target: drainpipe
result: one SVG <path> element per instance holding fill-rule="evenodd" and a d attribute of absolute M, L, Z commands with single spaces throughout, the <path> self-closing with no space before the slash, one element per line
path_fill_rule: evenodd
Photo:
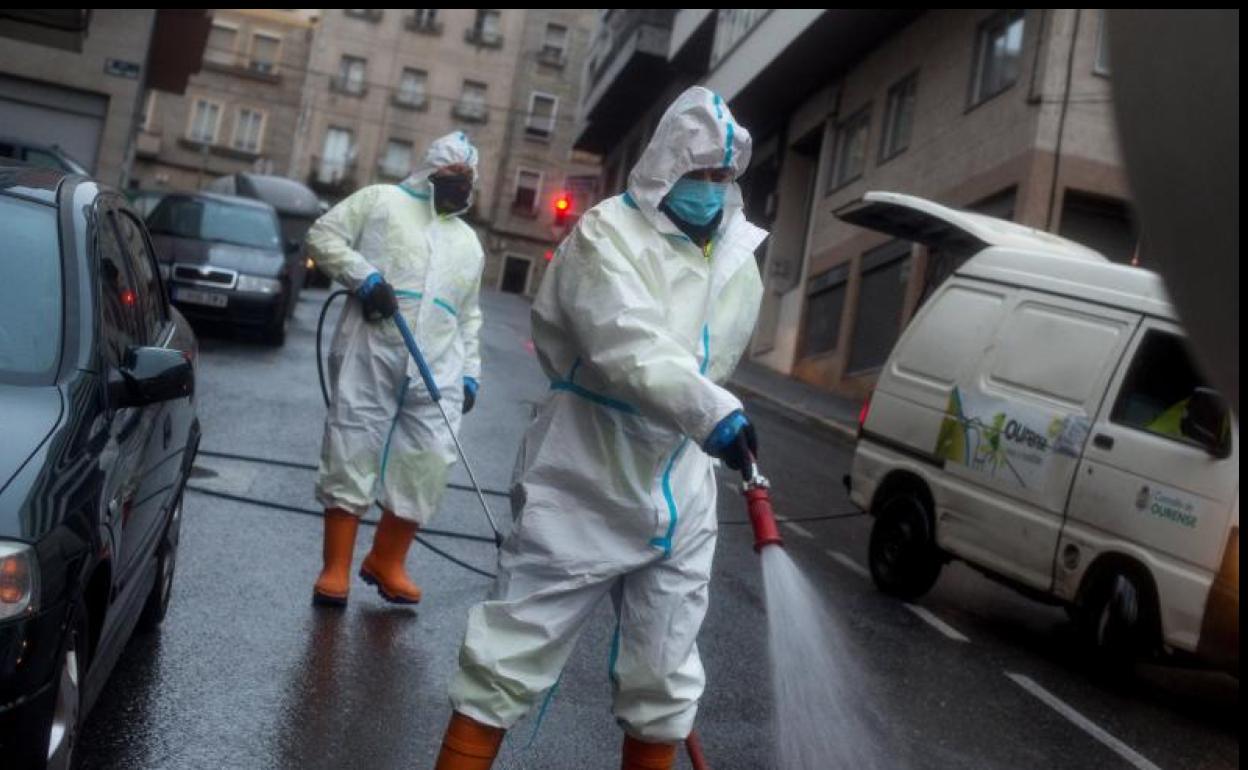
<path fill-rule="evenodd" d="M 151 64 L 151 50 L 157 15 L 160 9 L 153 9 L 147 36 L 147 45 L 137 87 L 135 103 L 132 113 L 118 181 L 119 188 L 124 192 L 128 185 L 134 160 L 137 142 L 137 134 L 140 128 L 139 120 L 145 106 L 148 77 L 148 71 Z"/>
<path fill-rule="evenodd" d="M 1073 68 L 1082 10 L 1076 8 L 1067 63 L 1067 70 L 1059 119 L 1058 130 L 1054 153 L 1054 159 L 1045 230 L 1052 230 L 1055 212 L 1065 124 L 1069 106 L 1073 74 Z"/>

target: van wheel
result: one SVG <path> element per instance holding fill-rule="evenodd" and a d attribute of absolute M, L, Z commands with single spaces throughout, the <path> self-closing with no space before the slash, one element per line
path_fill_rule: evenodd
<path fill-rule="evenodd" d="M 1159 628 L 1155 601 L 1150 584 L 1133 569 L 1111 568 L 1094 577 L 1076 606 L 1073 614 L 1082 639 L 1094 653 L 1097 660 L 1118 670 L 1129 669 L 1138 658 L 1148 655 L 1154 650 L 1159 638 Z"/>
<path fill-rule="evenodd" d="M 929 591 L 936 581 L 942 566 L 942 559 L 932 537 L 929 514 L 923 501 L 912 493 L 903 491 L 892 494 L 880 505 L 870 536 L 869 551 L 869 566 L 874 581 L 878 589 L 887 594 L 907 601 L 916 599 Z"/>

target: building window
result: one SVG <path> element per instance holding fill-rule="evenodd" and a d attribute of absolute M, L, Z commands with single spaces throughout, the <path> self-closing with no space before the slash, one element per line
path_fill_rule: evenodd
<path fill-rule="evenodd" d="M 363 95 L 366 90 L 366 59 L 350 56 L 343 56 L 340 62 L 339 73 L 334 83 L 334 89 L 342 93 L 358 96 Z"/>
<path fill-rule="evenodd" d="M 833 352 L 837 349 L 841 323 L 847 290 L 848 265 L 841 265 L 811 279 L 804 323 L 804 354 L 815 355 Z"/>
<path fill-rule="evenodd" d="M 917 74 L 911 74 L 892 86 L 888 92 L 880 150 L 880 161 L 882 162 L 898 155 L 908 147 L 914 119 L 917 83 Z"/>
<path fill-rule="evenodd" d="M 479 82 L 466 80 L 463 84 L 463 90 L 454 110 L 456 117 L 469 121 L 482 122 L 487 118 L 486 95 L 487 85 Z"/>
<path fill-rule="evenodd" d="M 538 211 L 538 205 L 542 180 L 542 173 L 524 169 L 520 169 L 517 173 L 516 181 L 512 204 L 513 212 L 526 215 L 535 215 Z"/>
<path fill-rule="evenodd" d="M 498 47 L 502 46 L 501 19 L 501 12 L 496 9 L 477 9 L 473 26 L 466 33 L 466 39 L 470 42 L 481 46 Z"/>
<path fill-rule="evenodd" d="M 380 168 L 380 173 L 384 176 L 395 179 L 406 177 L 412 171 L 412 162 L 413 146 L 411 142 L 391 139 L 388 143 Z"/>
<path fill-rule="evenodd" d="M 503 293 L 522 294 L 527 293 L 532 264 L 531 260 L 518 255 L 507 254 L 504 259 L 503 269 L 500 276 L 499 288 Z"/>
<path fill-rule="evenodd" d="M 330 127 L 325 136 L 322 153 L 318 167 L 318 181 L 327 184 L 337 183 L 348 176 L 353 150 L 353 139 L 351 130 L 340 128 Z"/>
<path fill-rule="evenodd" d="M 1110 67 L 1107 24 L 1107 12 L 1102 8 L 1099 12 L 1099 22 L 1097 43 L 1094 66 L 1094 73 L 1099 75 L 1108 76 L 1110 72 Z"/>
<path fill-rule="evenodd" d="M 208 144 L 215 143 L 221 115 L 221 105 L 204 99 L 197 99 L 194 104 L 188 129 L 187 137 L 193 141 Z"/>
<path fill-rule="evenodd" d="M 1020 74 L 1024 26 L 1024 10 L 1013 9 L 1000 12 L 979 26 L 971 90 L 971 106 L 977 105 L 1006 90 L 1015 83 Z"/>
<path fill-rule="evenodd" d="M 563 65 L 567 46 L 568 36 L 568 27 L 557 24 L 546 24 L 542 47 L 539 53 L 539 60 L 545 63 Z"/>
<path fill-rule="evenodd" d="M 266 74 L 277 74 L 281 42 L 280 36 L 258 32 L 252 35 L 251 49 L 248 66 L 251 70 Z"/>
<path fill-rule="evenodd" d="M 249 153 L 258 154 L 261 147 L 264 122 L 264 114 L 259 111 L 248 108 L 239 108 L 235 124 L 232 144 L 234 148 Z"/>
<path fill-rule="evenodd" d="M 861 177 L 865 170 L 870 119 L 870 110 L 868 106 L 856 113 L 838 126 L 834 147 L 832 172 L 829 177 L 829 192 L 834 191 Z"/>
<path fill-rule="evenodd" d="M 410 68 L 403 68 L 399 86 L 396 96 L 396 101 L 403 106 L 414 107 L 420 107 L 425 105 L 427 96 L 427 73 L 421 70 Z"/>
<path fill-rule="evenodd" d="M 875 370 L 883 366 L 900 334 L 904 303 L 909 277 L 911 245 L 909 241 L 895 240 L 864 254 L 861 260 L 861 271 L 858 289 L 857 315 L 854 322 L 852 339 L 847 368 L 849 374 L 859 374 Z"/>
<path fill-rule="evenodd" d="M 238 38 L 238 28 L 218 21 L 213 21 L 203 58 L 210 62 L 230 66 L 235 64 Z"/>
<path fill-rule="evenodd" d="M 558 97 L 538 92 L 532 92 L 530 99 L 528 113 L 526 120 L 525 132 L 527 136 L 546 139 L 550 137 L 554 130 L 558 104 Z"/>
<path fill-rule="evenodd" d="M 438 19 L 438 9 L 413 9 L 407 20 L 407 28 L 412 31 L 433 34 L 437 34 L 441 32 L 442 26 Z"/>

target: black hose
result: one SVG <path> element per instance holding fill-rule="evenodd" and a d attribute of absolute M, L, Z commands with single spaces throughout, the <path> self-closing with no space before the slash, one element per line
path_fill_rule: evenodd
<path fill-rule="evenodd" d="M 205 450 L 199 450 L 198 455 L 206 457 L 274 466 L 302 470 L 317 471 L 319 466 L 292 461 L 272 459 L 249 455 Z M 482 489 L 482 494 L 507 498 L 511 497 L 510 493 L 502 490 Z M 448 482 L 447 487 L 454 490 L 471 492 L 476 491 L 470 486 Z"/>
<path fill-rule="evenodd" d="M 285 512 L 319 518 L 323 518 L 323 511 L 305 508 L 228 493 L 188 484 L 184 489 L 203 495 Z M 422 528 L 420 532 L 426 535 L 477 542 L 495 544 L 495 539 L 491 537 L 430 528 Z M 362 519 L 362 523 L 366 526 L 375 526 L 374 522 Z"/>
<path fill-rule="evenodd" d="M 316 337 L 316 354 L 318 377 L 323 398 L 326 407 L 330 407 L 330 399 L 326 383 L 322 355 L 323 344 L 322 340 L 324 323 L 333 301 L 340 296 L 348 296 L 352 293 L 345 289 L 332 292 L 327 298 L 321 310 L 317 326 Z"/>
<path fill-rule="evenodd" d="M 862 517 L 868 514 L 863 511 L 850 512 L 816 516 L 791 518 L 789 517 L 777 518 L 777 522 L 781 524 L 792 523 L 826 521 Z M 753 523 L 748 520 L 720 520 L 719 524 L 724 525 L 748 525 Z"/>

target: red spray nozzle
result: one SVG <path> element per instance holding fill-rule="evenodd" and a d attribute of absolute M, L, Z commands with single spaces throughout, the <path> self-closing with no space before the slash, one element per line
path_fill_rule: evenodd
<path fill-rule="evenodd" d="M 746 499 L 748 515 L 754 535 L 754 550 L 759 553 L 765 547 L 773 545 L 784 546 L 770 501 L 769 492 L 770 482 L 760 473 L 755 457 L 750 453 L 748 466 L 742 468 L 743 483 L 743 493 Z"/>
<path fill-rule="evenodd" d="M 783 546 L 783 540 L 780 534 L 770 501 L 768 489 L 764 486 L 747 486 L 744 493 L 747 501 L 748 515 L 754 535 L 754 550 L 759 553 L 765 547 L 773 545 Z"/>

